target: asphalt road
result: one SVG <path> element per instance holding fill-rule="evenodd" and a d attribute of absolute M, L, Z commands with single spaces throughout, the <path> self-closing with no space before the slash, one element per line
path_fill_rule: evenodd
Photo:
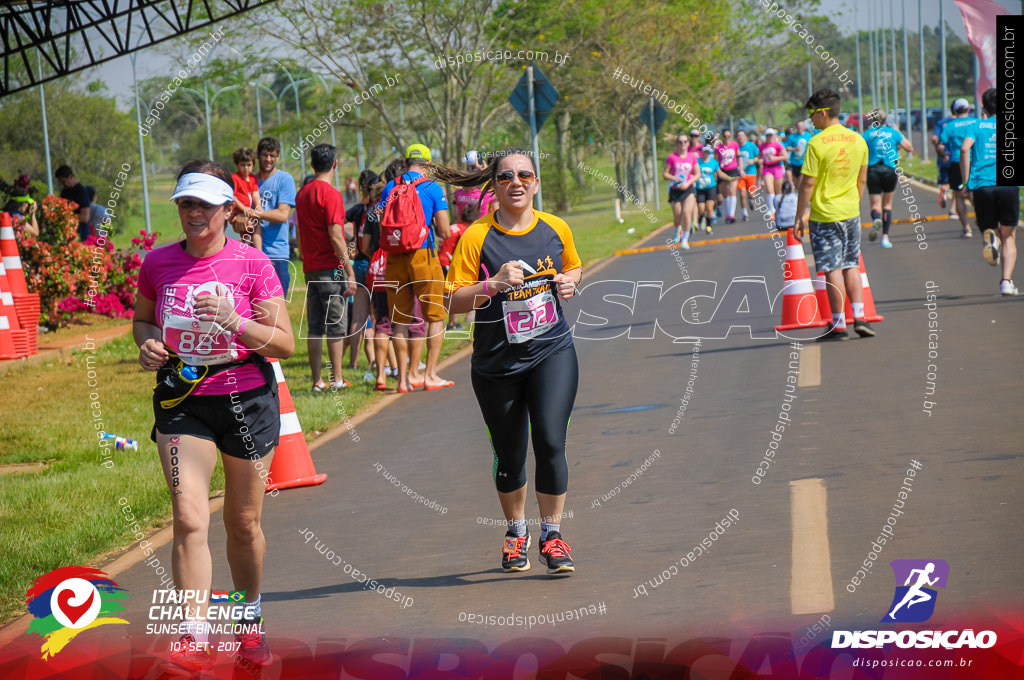
<path fill-rule="evenodd" d="M 563 531 L 578 569 L 571 578 L 548 578 L 531 548 L 532 571 L 509 575 L 500 570 L 501 516 L 490 475 L 491 452 L 470 384 L 468 358 L 447 369 L 454 389 L 402 396 L 353 430 L 314 451 L 315 466 L 330 476 L 323 486 L 283 491 L 265 504 L 264 527 L 268 543 L 263 610 L 277 653 L 336 640 L 439 638 L 476 640 L 491 646 L 526 637 L 550 640 L 563 648 L 598 637 L 671 640 L 778 633 L 796 640 L 823 616 L 833 630 L 876 626 L 894 597 L 893 559 L 940 559 L 950 564 L 935 620 L 984 619 L 1008 607 L 1019 609 L 1022 499 L 1018 489 L 1022 443 L 1020 345 L 1024 298 L 997 297 L 998 271 L 981 260 L 981 239 L 961 240 L 955 222 L 926 222 L 922 250 L 911 225 L 893 226 L 893 250 L 863 240 L 865 263 L 880 321 L 877 337 L 823 345 L 771 336 L 779 318 L 763 302 L 782 289 L 781 261 L 772 239 L 746 240 L 621 256 L 586 278 L 584 294 L 565 308 L 569 322 L 588 321 L 576 335 L 582 378 L 569 433 L 570 485 Z M 125 615 L 134 644 L 158 652 L 172 637 L 146 636 L 148 608 L 159 579 L 153 566 L 140 563 L 116 578 L 132 594 Z M 230 590 L 219 512 L 211 530 L 216 589 Z M 753 218 L 694 241 L 765 232 Z M 367 590 L 346 571 L 346 564 L 378 580 L 389 594 Z M 912 193 L 928 214 L 939 213 L 934 193 L 915 185 Z M 402 485 L 445 508 L 443 514 L 402 493 Z M 871 547 L 884 526 L 891 526 L 890 540 L 875 554 Z M 713 292 L 691 304 L 678 292 L 706 290 L 714 282 Z M 871 552 L 877 559 L 850 592 L 854 577 Z M 169 545 L 154 554 L 169 567 Z M 907 218 L 907 207 L 899 201 L 894 216 Z M 539 521 L 532 497 L 527 519 Z M 929 347 L 929 317 L 938 328 Z M 571 608 L 579 620 L 554 616 Z M 700 344 L 673 338 L 702 335 Z"/>

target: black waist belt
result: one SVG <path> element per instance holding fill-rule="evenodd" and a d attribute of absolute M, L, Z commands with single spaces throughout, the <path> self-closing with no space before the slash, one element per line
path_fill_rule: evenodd
<path fill-rule="evenodd" d="M 154 388 L 154 393 L 161 407 L 166 410 L 174 408 L 188 397 L 200 383 L 212 376 L 228 370 L 235 369 L 251 363 L 260 369 L 267 383 L 275 394 L 277 382 L 271 364 L 261 355 L 253 353 L 244 360 L 215 365 L 193 366 L 184 363 L 178 355 L 172 352 L 168 361 L 157 371 L 157 382 Z"/>

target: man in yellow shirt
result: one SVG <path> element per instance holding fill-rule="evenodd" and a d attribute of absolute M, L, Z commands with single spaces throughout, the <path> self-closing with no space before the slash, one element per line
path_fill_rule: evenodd
<path fill-rule="evenodd" d="M 825 273 L 828 296 L 832 313 L 832 324 L 819 341 L 848 340 L 845 320 L 845 296 L 849 295 L 854 317 L 854 330 L 862 337 L 876 336 L 875 331 L 865 319 L 863 296 L 859 267 L 861 231 L 860 226 L 860 202 L 866 185 L 868 150 L 863 137 L 839 124 L 840 96 L 830 89 L 819 89 L 805 102 L 814 127 L 820 131 L 808 142 L 799 189 L 795 236 L 802 239 L 807 227 L 805 212 L 810 205 L 809 229 L 816 271 Z"/>

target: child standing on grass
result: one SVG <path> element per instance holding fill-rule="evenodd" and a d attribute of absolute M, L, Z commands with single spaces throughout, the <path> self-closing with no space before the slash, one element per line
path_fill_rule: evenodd
<path fill-rule="evenodd" d="M 245 225 L 241 237 L 244 242 L 258 249 L 262 249 L 262 239 L 260 221 L 254 217 L 254 211 L 262 209 L 257 179 L 253 174 L 256 156 L 255 152 L 251 148 L 243 147 L 236 150 L 233 154 L 233 160 L 239 172 L 232 174 L 234 189 L 235 204 L 240 209 L 245 220 Z"/>

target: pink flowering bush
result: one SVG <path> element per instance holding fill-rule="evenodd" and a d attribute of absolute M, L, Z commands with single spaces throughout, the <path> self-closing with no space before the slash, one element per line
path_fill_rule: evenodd
<path fill-rule="evenodd" d="M 59 309 L 71 318 L 77 311 L 88 311 L 114 318 L 132 318 L 135 298 L 138 287 L 138 277 L 142 262 L 141 253 L 151 251 L 158 236 L 140 229 L 140 236 L 132 239 L 132 247 L 126 250 L 115 249 L 112 243 L 107 239 L 102 246 L 96 237 L 91 237 L 82 244 L 91 254 L 91 265 L 96 266 L 100 269 L 89 282 L 88 290 L 76 295 L 68 297 L 61 301 Z"/>

